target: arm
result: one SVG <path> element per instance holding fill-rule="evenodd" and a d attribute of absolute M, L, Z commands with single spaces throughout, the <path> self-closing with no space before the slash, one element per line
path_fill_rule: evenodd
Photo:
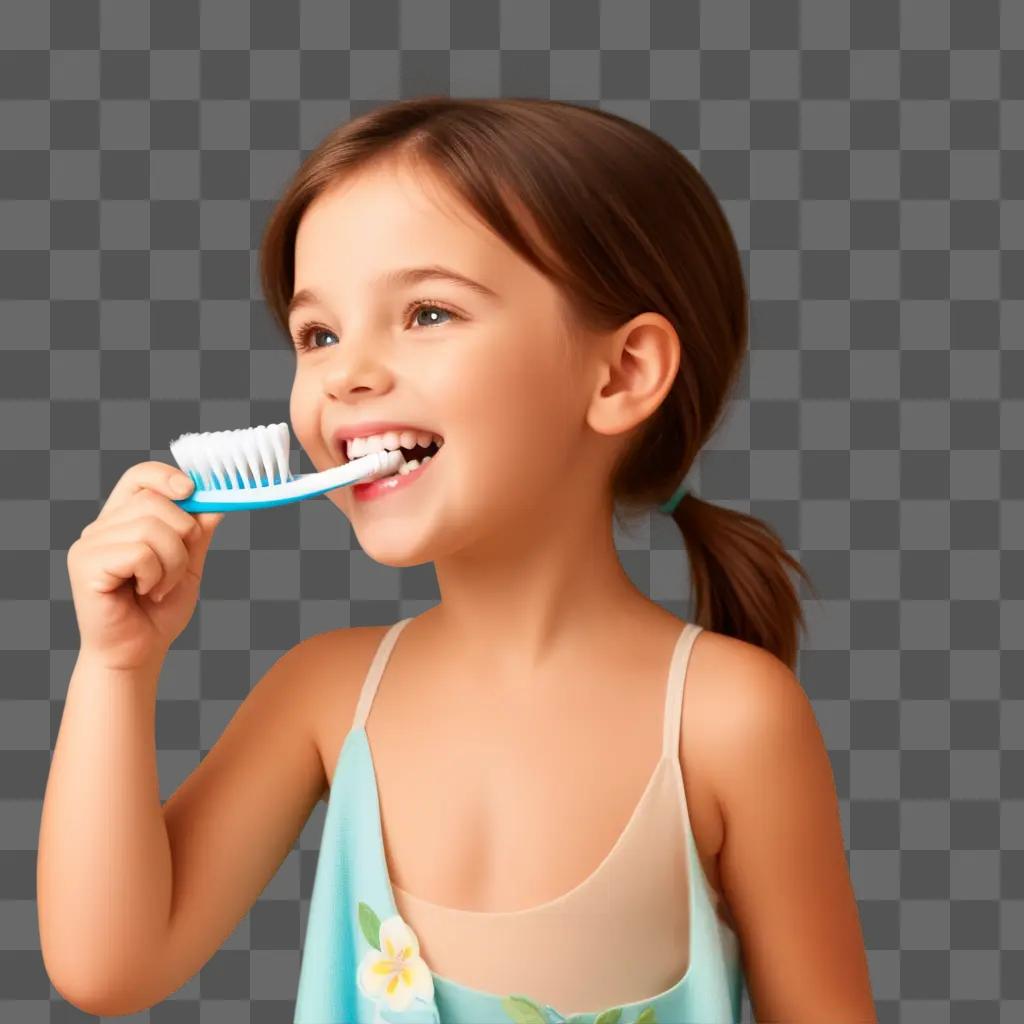
<path fill-rule="evenodd" d="M 714 755 L 713 777 L 723 816 L 725 837 L 720 855 L 721 882 L 741 940 L 747 985 L 758 1022 L 770 1024 L 877 1024 L 858 910 L 844 853 L 844 842 L 830 762 L 812 707 L 795 675 L 781 661 L 762 649 L 744 644 L 735 648 L 733 669 L 721 677 L 721 736 Z"/>
<path fill-rule="evenodd" d="M 156 771 L 153 719 L 158 667 L 144 679 L 100 677 L 86 661 L 76 666 L 54 755 L 43 812 L 38 871 L 40 929 L 45 966 L 55 986 L 74 1006 L 99 1015 L 124 1015 L 156 1004 L 192 977 L 225 940 L 278 869 L 327 784 L 313 732 L 315 688 L 324 677 L 324 652 L 339 649 L 337 632 L 311 637 L 284 654 L 252 689 L 209 753 L 162 807 Z M 333 685 L 344 676 L 335 663 Z"/>
<path fill-rule="evenodd" d="M 53 985 L 75 1005 L 92 1007 L 90 986 L 106 977 L 130 949 L 146 949 L 165 921 L 170 901 L 170 858 L 165 827 L 160 812 L 154 736 L 155 695 L 163 659 L 145 668 L 117 671 L 96 663 L 82 651 L 72 673 L 46 785 L 41 818 L 37 862 L 37 910 L 43 960 Z"/>

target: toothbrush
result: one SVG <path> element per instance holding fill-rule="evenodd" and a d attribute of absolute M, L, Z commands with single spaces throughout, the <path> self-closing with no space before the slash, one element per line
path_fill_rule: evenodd
<path fill-rule="evenodd" d="M 180 468 L 192 478 L 196 486 L 191 495 L 174 503 L 187 512 L 222 512 L 276 507 L 320 495 L 335 488 L 395 473 L 405 461 L 401 452 L 381 450 L 321 472 L 293 475 L 289 469 L 289 429 L 286 422 L 267 426 L 199 433 L 184 433 L 169 444 L 170 452 Z"/>

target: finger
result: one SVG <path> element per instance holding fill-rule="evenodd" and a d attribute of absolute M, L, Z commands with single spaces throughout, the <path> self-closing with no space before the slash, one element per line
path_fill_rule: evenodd
<path fill-rule="evenodd" d="M 190 477 L 179 468 L 154 460 L 132 465 L 121 477 L 112 489 L 99 514 L 103 516 L 120 506 L 139 491 L 146 488 L 162 494 L 173 500 L 179 500 L 190 495 L 195 486 Z M 176 490 L 177 482 L 181 482 L 181 490 Z"/>
<path fill-rule="evenodd" d="M 143 540 L 128 541 L 119 539 L 92 550 L 90 558 L 94 566 L 90 574 L 90 585 L 95 592 L 104 593 L 115 590 L 134 577 L 139 581 L 137 588 L 145 580 L 150 586 L 164 574 L 159 555 Z"/>
<path fill-rule="evenodd" d="M 199 525 L 195 517 L 181 508 L 163 495 L 144 487 L 132 495 L 104 515 L 90 523 L 83 530 L 81 535 L 86 536 L 116 525 L 124 525 L 143 516 L 152 516 L 162 520 L 183 538 L 198 532 Z"/>
<path fill-rule="evenodd" d="M 119 577 L 122 582 L 135 574 L 137 581 L 135 591 L 141 595 L 145 594 L 165 579 L 179 579 L 188 563 L 188 553 L 182 538 L 162 520 L 153 516 L 134 517 L 131 521 L 113 523 L 96 531 L 91 542 L 100 553 L 97 558 L 102 561 L 106 551 L 119 550 L 122 543 L 136 546 L 134 550 L 145 555 L 138 572 L 131 571 Z M 141 545 L 153 553 L 156 562 L 137 546 Z"/>
<path fill-rule="evenodd" d="M 160 583 L 150 594 L 154 601 L 160 602 L 187 575 L 193 575 L 198 584 L 202 577 L 206 556 L 216 528 L 224 517 L 224 512 L 219 513 L 199 513 L 195 518 L 197 530 L 184 539 L 187 555 L 187 563 L 183 571 L 174 578 Z"/>

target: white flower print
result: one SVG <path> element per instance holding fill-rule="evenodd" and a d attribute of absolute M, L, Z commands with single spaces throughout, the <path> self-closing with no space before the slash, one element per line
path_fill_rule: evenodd
<path fill-rule="evenodd" d="M 419 953 L 418 939 L 413 931 L 399 915 L 394 915 L 381 921 L 379 932 L 379 948 L 372 948 L 367 951 L 358 967 L 357 982 L 361 990 L 370 998 L 383 1001 L 388 1009 L 399 1011 L 406 1009 L 414 998 L 432 1002 L 434 991 L 432 974 Z"/>

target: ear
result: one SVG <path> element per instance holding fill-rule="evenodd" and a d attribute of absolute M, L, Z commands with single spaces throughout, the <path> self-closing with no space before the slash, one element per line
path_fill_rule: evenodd
<path fill-rule="evenodd" d="M 587 424 L 598 433 L 609 435 L 625 434 L 652 415 L 662 403 L 676 378 L 680 362 L 680 344 L 677 332 L 669 320 L 661 314 L 645 311 L 607 336 L 597 370 L 597 385 L 587 413 Z"/>

